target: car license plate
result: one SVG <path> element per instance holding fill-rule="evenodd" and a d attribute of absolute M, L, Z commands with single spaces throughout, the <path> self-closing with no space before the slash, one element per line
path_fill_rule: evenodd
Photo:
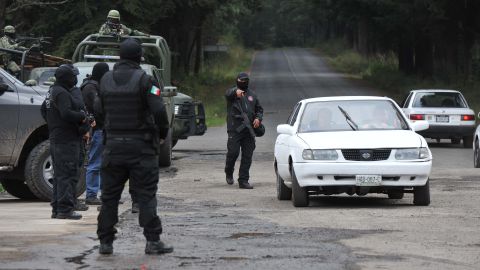
<path fill-rule="evenodd" d="M 377 186 L 381 185 L 382 179 L 381 175 L 356 175 L 356 185 L 359 186 Z"/>
<path fill-rule="evenodd" d="M 447 115 L 448 116 L 441 115 L 437 115 L 436 118 L 436 122 L 443 123 L 448 123 L 449 121 L 449 116 Z"/>

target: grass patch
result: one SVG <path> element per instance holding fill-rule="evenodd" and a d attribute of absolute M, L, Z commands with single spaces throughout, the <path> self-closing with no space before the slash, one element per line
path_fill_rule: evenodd
<path fill-rule="evenodd" d="M 477 112 L 480 111 L 480 93 L 474 90 L 480 86 L 480 80 L 475 80 L 465 81 L 461 79 L 450 78 L 444 77 L 440 77 L 429 79 L 422 79 L 416 76 L 411 75 L 407 75 L 398 70 L 398 60 L 394 53 L 380 54 L 374 55 L 367 57 L 361 55 L 355 51 L 348 48 L 342 40 L 332 40 L 319 45 L 318 50 L 330 66 L 336 71 L 348 74 L 356 78 L 362 79 L 369 83 L 372 87 L 385 91 L 389 96 L 400 103 L 410 90 L 417 89 L 435 89 L 453 89 L 461 91 L 466 98 L 471 108 Z"/>
<path fill-rule="evenodd" d="M 226 102 L 224 96 L 226 90 L 234 85 L 236 76 L 239 72 L 249 70 L 254 51 L 245 49 L 243 47 L 230 45 L 228 53 L 211 58 L 206 60 L 201 72 L 197 75 L 184 76 L 180 79 L 178 84 L 180 93 L 181 92 L 191 96 L 196 100 L 202 101 L 205 105 L 207 126 L 220 126 L 226 123 Z M 228 44 L 234 44 L 233 41 Z"/>

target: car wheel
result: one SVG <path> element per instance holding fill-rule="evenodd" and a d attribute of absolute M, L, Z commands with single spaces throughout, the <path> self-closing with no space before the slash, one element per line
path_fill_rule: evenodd
<path fill-rule="evenodd" d="M 457 138 L 453 138 L 455 139 L 451 139 L 451 143 L 454 144 L 460 144 L 460 142 L 461 140 Z"/>
<path fill-rule="evenodd" d="M 37 197 L 33 194 L 29 188 L 23 181 L 24 180 L 12 179 L 2 179 L 0 181 L 4 189 L 11 195 L 21 199 L 37 199 Z"/>
<path fill-rule="evenodd" d="M 295 172 L 294 171 L 292 167 L 292 202 L 295 207 L 307 207 L 309 204 L 309 200 L 308 193 L 306 189 L 307 188 L 300 187 L 296 178 Z"/>
<path fill-rule="evenodd" d="M 292 196 L 292 190 L 285 185 L 283 180 L 280 176 L 276 167 L 275 165 L 276 180 L 277 196 L 278 201 L 279 200 L 290 200 Z"/>
<path fill-rule="evenodd" d="M 27 158 L 24 171 L 26 184 L 34 195 L 41 200 L 50 201 L 53 193 L 53 179 L 54 175 L 53 162 L 50 153 L 50 146 L 49 141 L 44 141 L 33 148 Z M 76 195 L 77 197 L 84 193 L 86 188 L 85 178 L 80 177 L 76 189 Z"/>
<path fill-rule="evenodd" d="M 402 191 L 389 191 L 388 194 L 388 198 L 391 199 L 402 199 L 404 196 L 404 192 Z"/>
<path fill-rule="evenodd" d="M 480 151 L 479 142 L 477 141 L 475 142 L 474 155 L 474 167 L 476 168 L 480 168 Z"/>
<path fill-rule="evenodd" d="M 427 182 L 424 186 L 414 187 L 414 199 L 413 201 L 414 205 L 423 206 L 428 206 L 430 203 L 430 196 L 429 181 L 427 181 Z"/>
<path fill-rule="evenodd" d="M 168 134 L 166 138 L 164 143 L 160 146 L 159 161 L 159 166 L 162 167 L 168 167 L 171 165 L 172 155 L 172 133 L 171 129 L 169 129 Z"/>
<path fill-rule="evenodd" d="M 464 137 L 463 138 L 463 144 L 464 148 L 472 148 L 473 144 L 473 136 L 466 136 Z"/>

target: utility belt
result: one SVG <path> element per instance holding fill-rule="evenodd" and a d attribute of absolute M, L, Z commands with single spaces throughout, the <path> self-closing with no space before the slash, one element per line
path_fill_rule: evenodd
<path fill-rule="evenodd" d="M 159 153 L 160 143 L 159 135 L 153 131 L 146 131 L 142 133 L 131 133 L 127 131 L 109 131 L 105 130 L 103 133 L 103 144 L 106 145 L 108 141 L 120 143 L 139 142 L 145 142 L 153 144 L 153 145 L 156 150 L 157 154 Z"/>

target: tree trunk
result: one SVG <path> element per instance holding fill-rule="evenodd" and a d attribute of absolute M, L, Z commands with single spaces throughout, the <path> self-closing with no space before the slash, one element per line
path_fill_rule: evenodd
<path fill-rule="evenodd" d="M 420 33 L 417 38 L 416 42 L 415 51 L 415 68 L 417 74 L 424 78 L 433 76 L 433 46 L 431 38 L 428 34 L 424 33 Z"/>
<path fill-rule="evenodd" d="M 3 29 L 5 25 L 6 6 L 6 4 L 7 0 L 0 0 L 0 29 L 4 30 Z"/>
<path fill-rule="evenodd" d="M 202 57 L 202 25 L 201 25 L 197 27 L 195 35 L 196 49 L 195 61 L 194 68 L 194 72 L 196 75 L 199 74 L 201 65 Z"/>
<path fill-rule="evenodd" d="M 368 23 L 367 18 L 363 17 L 362 17 L 358 23 L 358 50 L 361 54 L 366 55 L 368 54 L 368 50 L 369 46 L 368 41 L 368 34 L 369 36 L 368 29 Z"/>
<path fill-rule="evenodd" d="M 414 72 L 414 51 L 413 42 L 409 39 L 406 37 L 400 39 L 398 51 L 398 65 L 399 70 L 406 74 L 413 74 Z"/>

